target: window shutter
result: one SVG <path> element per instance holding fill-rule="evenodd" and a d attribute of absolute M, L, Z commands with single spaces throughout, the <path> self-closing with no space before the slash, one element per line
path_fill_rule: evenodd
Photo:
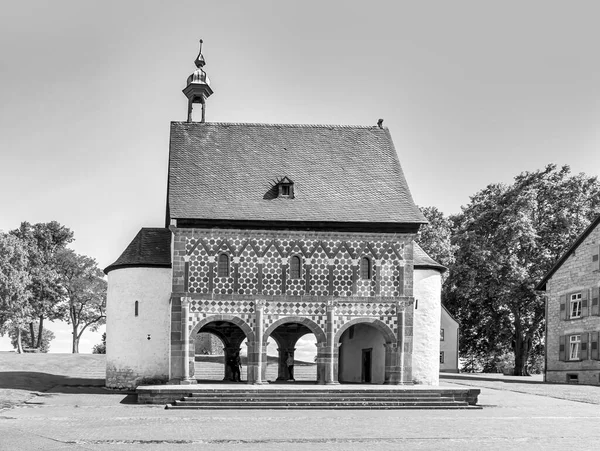
<path fill-rule="evenodd" d="M 589 291 L 588 289 L 584 289 L 583 291 L 582 289 L 582 301 L 581 306 L 582 304 L 582 309 L 581 316 L 584 317 L 588 316 L 588 302 L 589 294 L 588 296 Z"/>
<path fill-rule="evenodd" d="M 591 264 L 591 268 L 592 272 L 595 271 L 600 271 L 600 245 L 594 245 L 592 251 Z"/>
<path fill-rule="evenodd" d="M 560 319 L 562 320 L 566 320 L 567 318 L 567 308 L 566 304 L 567 300 L 567 295 L 563 295 L 559 297 L 560 307 Z"/>
<path fill-rule="evenodd" d="M 588 340 L 589 334 L 586 332 L 581 334 L 581 346 L 580 359 L 583 360 L 587 360 L 588 358 L 588 344 L 589 338 Z"/>
<path fill-rule="evenodd" d="M 591 335 L 591 356 L 590 356 L 592 360 L 600 360 L 599 355 L 599 337 L 600 333 L 598 332 L 592 332 Z"/>
<path fill-rule="evenodd" d="M 599 308 L 599 294 L 600 290 L 599 287 L 593 287 L 592 289 L 591 310 L 591 315 L 596 315 L 597 317 L 600 313 Z"/>
<path fill-rule="evenodd" d="M 559 339 L 559 360 L 561 361 L 565 361 L 566 359 L 566 355 L 565 346 L 566 336 L 560 336 Z"/>

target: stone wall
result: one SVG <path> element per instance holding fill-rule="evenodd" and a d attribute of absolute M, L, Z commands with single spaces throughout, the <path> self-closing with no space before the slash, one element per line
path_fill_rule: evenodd
<path fill-rule="evenodd" d="M 578 383 L 589 384 L 600 384 L 600 362 L 598 358 L 598 342 L 594 340 L 600 330 L 600 316 L 598 316 L 598 288 L 600 284 L 600 272 L 598 268 L 598 259 L 594 260 L 594 255 L 598 255 L 600 239 L 600 226 L 597 226 L 570 255 L 547 283 L 546 288 L 547 298 L 546 302 L 547 342 L 546 354 L 547 360 L 546 381 L 560 383 L 574 382 L 572 377 L 577 376 Z M 587 342 L 585 359 L 569 360 L 569 335 L 579 335 Z M 582 293 L 582 314 L 580 318 L 570 319 L 570 296 L 577 293 Z M 561 343 L 564 355 L 562 361 Z"/>

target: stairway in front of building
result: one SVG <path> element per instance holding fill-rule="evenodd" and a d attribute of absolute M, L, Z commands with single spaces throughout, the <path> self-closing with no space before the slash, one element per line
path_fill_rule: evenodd
<path fill-rule="evenodd" d="M 436 388 L 403 389 L 367 388 L 363 385 L 354 387 L 346 385 L 329 388 L 323 386 L 303 387 L 297 386 L 285 388 L 272 387 L 256 389 L 251 387 L 245 388 L 237 386 L 235 390 L 224 388 L 199 388 L 166 406 L 167 409 L 226 410 L 269 409 L 277 410 L 286 409 L 321 410 L 342 409 L 480 409 L 480 406 L 475 405 L 479 391 Z"/>

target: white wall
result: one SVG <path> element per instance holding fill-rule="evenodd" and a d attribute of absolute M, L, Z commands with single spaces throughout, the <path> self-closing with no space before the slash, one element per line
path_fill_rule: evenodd
<path fill-rule="evenodd" d="M 354 325 L 353 339 L 350 339 L 349 330 L 345 331 L 340 340 L 341 345 L 339 349 L 339 374 L 338 378 L 340 382 L 351 382 L 360 383 L 362 374 L 362 350 L 372 348 L 371 384 L 383 384 L 385 375 L 385 341 L 381 332 L 374 327 L 366 324 L 358 324 Z"/>
<path fill-rule="evenodd" d="M 413 382 L 420 384 L 439 385 L 439 362 L 440 340 L 441 308 L 441 275 L 438 271 L 429 269 L 419 269 L 414 271 L 414 294 L 415 302 L 419 301 L 414 311 L 413 332 Z"/>
<path fill-rule="evenodd" d="M 154 378 L 169 379 L 170 318 L 171 268 L 124 268 L 111 271 L 108 275 L 107 314 L 107 387 L 134 387 L 144 378 Z M 139 301 L 138 316 L 135 316 L 134 307 L 135 301 Z"/>

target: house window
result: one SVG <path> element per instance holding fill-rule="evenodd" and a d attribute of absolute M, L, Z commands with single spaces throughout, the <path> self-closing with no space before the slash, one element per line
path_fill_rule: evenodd
<path fill-rule="evenodd" d="M 364 256 L 361 260 L 360 269 L 360 275 L 361 279 L 371 279 L 372 275 L 371 262 L 369 258 L 365 257 Z"/>
<path fill-rule="evenodd" d="M 290 260 L 290 278 L 293 279 L 300 279 L 301 277 L 301 264 L 300 257 L 296 256 L 292 256 Z"/>
<path fill-rule="evenodd" d="M 444 351 L 440 351 L 440 364 L 443 364 L 444 362 Z"/>
<path fill-rule="evenodd" d="M 582 294 L 580 293 L 575 293 L 577 294 L 572 294 L 570 298 L 570 318 L 572 319 L 577 318 L 581 318 L 582 308 Z"/>
<path fill-rule="evenodd" d="M 226 254 L 221 254 L 219 255 L 218 264 L 218 277 L 228 277 L 229 275 L 229 256 Z"/>
<path fill-rule="evenodd" d="M 569 360 L 579 360 L 580 356 L 581 340 L 581 335 L 571 335 L 570 338 L 570 351 Z"/>
<path fill-rule="evenodd" d="M 441 332 L 440 335 L 440 341 L 444 341 L 444 330 L 442 327 L 440 331 Z"/>
<path fill-rule="evenodd" d="M 290 194 L 290 186 L 288 185 L 282 185 L 281 190 L 281 194 L 284 196 L 289 196 Z"/>
<path fill-rule="evenodd" d="M 134 313 L 136 317 L 138 316 L 139 312 L 139 302 L 137 301 L 135 301 L 134 308 Z"/>

